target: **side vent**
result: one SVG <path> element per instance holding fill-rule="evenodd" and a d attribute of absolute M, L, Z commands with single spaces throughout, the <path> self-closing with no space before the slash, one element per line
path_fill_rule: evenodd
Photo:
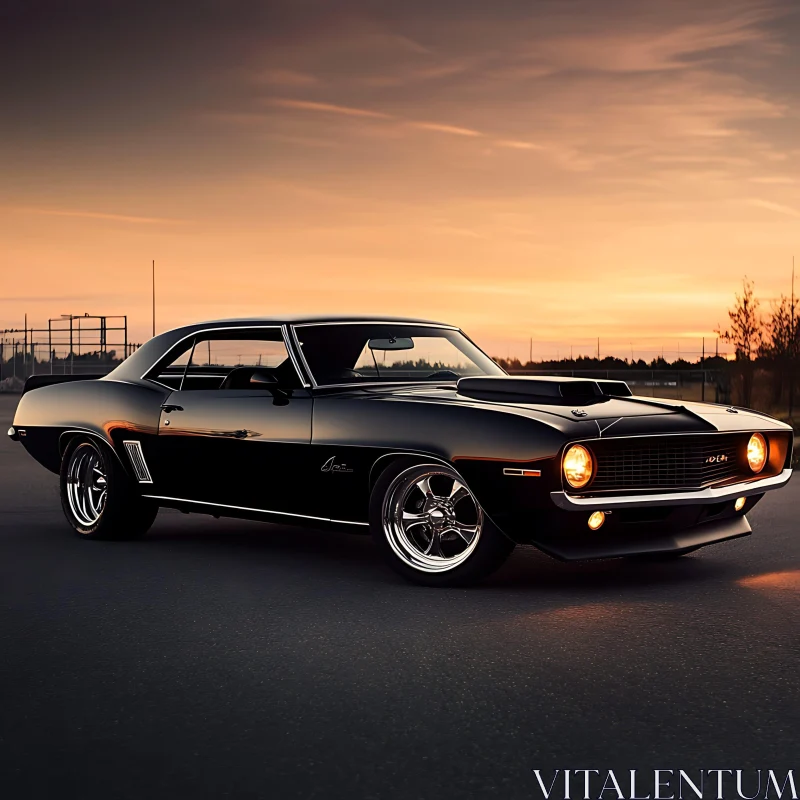
<path fill-rule="evenodd" d="M 138 441 L 123 441 L 126 450 L 135 474 L 139 483 L 153 483 L 152 479 L 142 452 L 141 443 Z"/>

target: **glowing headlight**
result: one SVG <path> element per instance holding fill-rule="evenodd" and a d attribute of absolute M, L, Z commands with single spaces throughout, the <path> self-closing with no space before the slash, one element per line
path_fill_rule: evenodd
<path fill-rule="evenodd" d="M 593 472 L 593 464 L 592 457 L 588 449 L 581 445 L 573 445 L 566 451 L 563 461 L 563 470 L 565 478 L 570 486 L 577 489 L 585 487 L 590 482 Z"/>
<path fill-rule="evenodd" d="M 747 459 L 751 470 L 755 473 L 761 472 L 766 464 L 768 452 L 767 443 L 764 436 L 759 433 L 754 433 L 749 440 L 747 448 Z"/>

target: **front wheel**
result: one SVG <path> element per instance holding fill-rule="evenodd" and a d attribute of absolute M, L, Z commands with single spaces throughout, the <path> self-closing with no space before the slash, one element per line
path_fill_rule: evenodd
<path fill-rule="evenodd" d="M 389 468 L 381 475 L 372 492 L 370 508 L 370 526 L 373 537 L 390 566 L 407 580 L 427 586 L 449 586 L 473 584 L 485 578 L 501 566 L 516 546 L 485 515 L 479 503 L 461 477 L 451 467 L 436 464 L 398 465 Z"/>
<path fill-rule="evenodd" d="M 64 513 L 69 523 L 81 538 L 94 539 L 130 539 L 142 535 L 150 528 L 157 514 L 157 506 L 139 496 L 133 483 L 109 448 L 88 438 L 75 439 L 69 443 L 63 456 L 60 477 L 61 502 Z"/>

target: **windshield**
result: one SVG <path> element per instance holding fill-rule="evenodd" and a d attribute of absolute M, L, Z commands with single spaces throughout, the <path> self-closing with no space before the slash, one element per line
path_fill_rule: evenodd
<path fill-rule="evenodd" d="M 304 356 L 317 385 L 367 382 L 454 381 L 461 377 L 506 374 L 458 330 L 406 324 L 331 324 L 325 324 L 296 326 L 295 330 Z"/>

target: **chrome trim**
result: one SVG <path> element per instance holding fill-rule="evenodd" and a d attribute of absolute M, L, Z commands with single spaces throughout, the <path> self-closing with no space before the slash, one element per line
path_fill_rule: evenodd
<path fill-rule="evenodd" d="M 163 500 L 191 504 L 246 511 L 288 517 L 300 518 L 314 520 L 324 522 L 331 522 L 351 525 L 368 526 L 369 522 L 362 522 L 342 520 L 330 518 L 299 514 L 287 512 L 223 504 L 211 502 L 165 496 L 141 495 L 146 499 Z"/>
<path fill-rule="evenodd" d="M 286 326 L 281 324 L 273 324 L 269 325 L 242 325 L 213 327 L 192 331 L 174 343 L 165 351 L 145 370 L 139 379 L 151 381 L 163 386 L 156 379 L 148 378 L 148 374 L 153 371 L 155 367 L 180 345 L 188 339 L 197 337 L 205 333 L 224 331 L 271 330 L 275 329 L 280 330 L 282 339 L 302 385 L 308 388 L 308 384 L 298 369 L 294 359 L 291 359 L 292 352 L 284 330 Z M 171 388 L 170 391 L 179 391 Z"/>
<path fill-rule="evenodd" d="M 71 454 L 67 468 L 65 493 L 71 514 L 80 527 L 90 528 L 98 522 L 104 510 L 107 498 L 108 481 L 105 473 L 102 455 L 96 446 L 90 443 L 82 443 Z"/>
<path fill-rule="evenodd" d="M 145 460 L 142 449 L 141 442 L 137 440 L 123 440 L 123 444 L 126 450 L 136 477 L 140 484 L 152 484 L 153 481 Z"/>
<path fill-rule="evenodd" d="M 445 323 L 425 322 L 416 322 L 408 320 L 382 320 L 378 319 L 372 320 L 367 319 L 363 320 L 329 321 L 317 321 L 298 323 L 288 323 L 292 328 L 313 326 L 348 325 L 372 325 L 376 324 L 391 325 L 403 325 L 417 327 L 427 327 L 442 328 L 452 330 L 460 330 L 457 326 L 450 325 Z"/>
<path fill-rule="evenodd" d="M 768 478 L 716 488 L 641 496 L 626 495 L 609 497 L 601 496 L 594 497 L 572 496 L 563 491 L 556 491 L 549 493 L 553 503 L 560 508 L 569 511 L 592 509 L 599 510 L 656 506 L 696 505 L 721 502 L 754 495 L 785 485 L 792 476 L 793 469 L 785 469 L 779 474 Z"/>
<path fill-rule="evenodd" d="M 296 342 L 296 336 L 294 339 L 290 339 L 289 332 L 289 326 L 284 323 L 281 327 L 282 333 L 286 347 L 296 371 L 304 388 L 308 388 L 312 385 L 305 378 L 301 369 L 295 352 L 292 346 L 292 341 Z M 309 376 L 311 372 L 307 370 Z"/>
<path fill-rule="evenodd" d="M 165 389 L 169 392 L 173 392 L 177 390 L 153 378 L 149 378 L 144 380 L 146 380 L 150 383 L 154 384 L 161 387 Z"/>
<path fill-rule="evenodd" d="M 519 468 L 503 468 L 503 474 L 507 476 L 534 477 L 541 477 L 541 470 L 535 470 Z"/>
<path fill-rule="evenodd" d="M 189 357 L 184 367 L 178 387 L 178 391 L 182 391 L 188 370 L 189 366 L 193 359 L 196 348 L 197 342 L 197 336 L 195 335 L 193 339 Z"/>
<path fill-rule="evenodd" d="M 441 468 L 434 464 L 423 464 L 409 467 L 395 477 L 387 489 L 382 506 L 382 526 L 387 542 L 396 556 L 409 567 L 424 573 L 441 573 L 454 569 L 466 561 L 477 547 L 483 527 L 483 512 L 478 501 L 452 468 Z M 475 522 L 464 522 L 456 517 L 456 505 L 469 498 L 475 513 Z M 429 480 L 436 476 L 444 476 L 453 482 L 447 495 L 435 495 Z M 409 497 L 415 488 L 425 496 L 422 507 L 413 506 L 413 511 L 407 507 Z M 442 545 L 446 533 L 461 547 L 460 551 L 448 555 Z M 407 474 L 422 470 L 414 479 Z"/>
<path fill-rule="evenodd" d="M 318 385 L 308 363 L 295 329 L 295 326 L 290 326 L 293 341 L 300 358 L 313 387 L 318 389 Z"/>
<path fill-rule="evenodd" d="M 338 388 L 347 388 L 354 389 L 374 387 L 378 386 L 386 388 L 392 387 L 411 386 L 415 387 L 420 386 L 426 386 L 431 389 L 440 388 L 447 384 L 447 388 L 454 388 L 455 381 L 432 381 L 423 379 L 423 380 L 376 381 L 359 383 L 355 382 L 336 384 L 326 384 L 314 387 L 319 389 Z"/>
<path fill-rule="evenodd" d="M 789 433 L 792 429 L 788 425 L 784 428 L 769 428 L 765 429 L 755 428 L 751 429 L 747 428 L 731 430 L 723 430 L 661 433 L 623 435 L 619 436 L 601 437 L 590 437 L 581 439 L 571 440 L 564 447 L 568 447 L 573 444 L 582 444 L 588 442 L 606 441 L 614 441 L 644 438 L 659 438 L 675 436 L 684 438 L 696 436 L 704 436 L 745 434 L 758 432 L 767 433 L 780 432 Z M 782 425 L 785 425 L 777 420 L 772 420 Z"/>

